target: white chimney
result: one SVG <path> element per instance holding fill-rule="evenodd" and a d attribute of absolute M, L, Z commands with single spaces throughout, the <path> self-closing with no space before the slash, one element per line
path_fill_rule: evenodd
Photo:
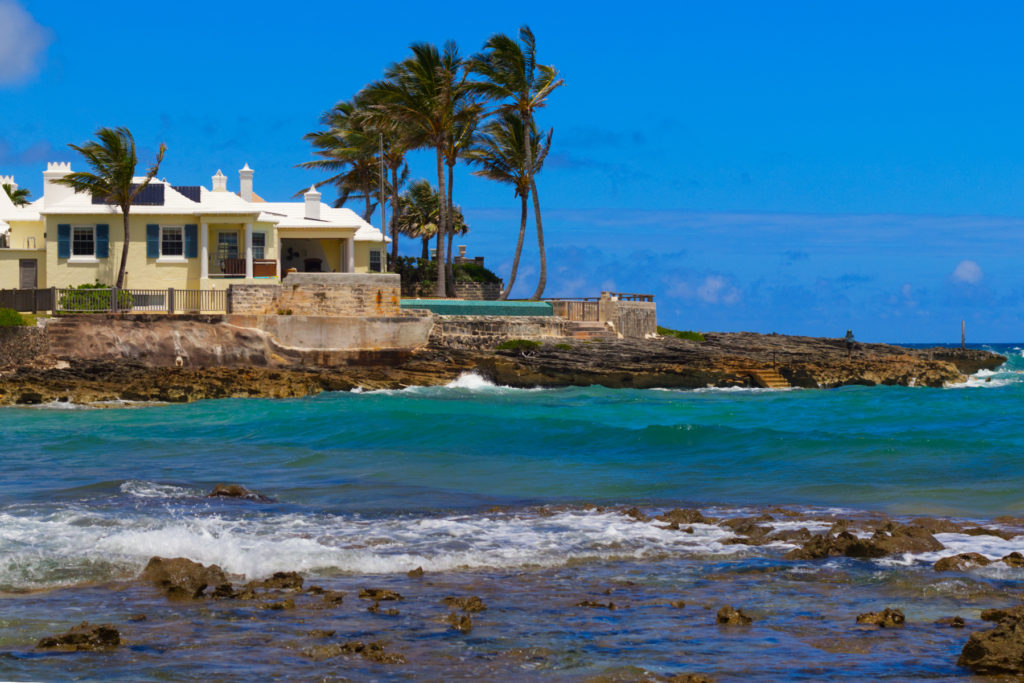
<path fill-rule="evenodd" d="M 314 184 L 304 195 L 305 203 L 305 217 L 308 219 L 320 219 L 320 204 L 321 194 L 316 189 Z"/>
<path fill-rule="evenodd" d="M 18 184 L 16 183 L 13 175 L 7 175 L 5 176 L 0 176 L 0 186 L 6 185 L 10 187 L 10 190 L 13 194 L 18 188 Z"/>
<path fill-rule="evenodd" d="M 223 192 L 227 191 L 227 178 L 220 169 L 216 173 L 212 178 L 212 191 L 217 192 Z"/>
<path fill-rule="evenodd" d="M 69 187 L 55 183 L 54 181 L 64 177 L 71 173 L 71 167 L 70 162 L 48 162 L 47 169 L 43 174 L 44 178 L 44 189 L 43 194 L 45 206 L 51 206 L 64 200 L 74 195 L 75 191 Z"/>
<path fill-rule="evenodd" d="M 240 182 L 240 195 L 243 200 L 250 202 L 253 200 L 253 178 L 254 172 L 246 163 L 243 169 L 239 170 Z"/>

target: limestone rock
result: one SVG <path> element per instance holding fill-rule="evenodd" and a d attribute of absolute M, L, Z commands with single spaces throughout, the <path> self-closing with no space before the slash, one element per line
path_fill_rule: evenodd
<path fill-rule="evenodd" d="M 1000 619 L 995 627 L 989 630 L 972 633 L 964 647 L 958 660 L 958 665 L 968 668 L 975 673 L 985 675 L 1014 674 L 1024 674 L 1024 619 L 1019 610 L 1014 613 L 1007 613 Z"/>
<path fill-rule="evenodd" d="M 949 571 L 963 571 L 972 567 L 983 567 L 988 565 L 992 562 L 983 555 L 973 552 L 969 552 L 943 558 L 937 561 L 934 565 L 934 570 L 938 572 Z"/>
<path fill-rule="evenodd" d="M 717 611 L 716 622 L 721 625 L 748 625 L 752 623 L 753 619 L 747 615 L 740 609 L 736 609 L 731 606 L 724 606 Z"/>
<path fill-rule="evenodd" d="M 36 647 L 41 650 L 74 651 L 93 651 L 108 650 L 116 647 L 121 644 L 120 634 L 116 627 L 109 624 L 92 625 L 87 622 L 83 622 L 62 634 L 41 638 Z"/>
<path fill-rule="evenodd" d="M 140 580 L 151 583 L 164 592 L 167 597 L 174 599 L 195 599 L 201 597 L 206 587 L 211 585 L 219 587 L 230 583 L 222 569 L 216 565 L 205 566 L 185 558 L 173 558 L 169 559 L 156 556 L 151 558 L 147 565 L 139 577 Z"/>
<path fill-rule="evenodd" d="M 871 612 L 859 615 L 856 620 L 859 624 L 877 625 L 881 628 L 889 628 L 905 625 L 905 615 L 899 610 L 890 608 L 886 608 L 881 612 Z"/>

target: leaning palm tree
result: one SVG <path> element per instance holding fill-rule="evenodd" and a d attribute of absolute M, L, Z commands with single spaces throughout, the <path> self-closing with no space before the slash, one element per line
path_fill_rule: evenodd
<path fill-rule="evenodd" d="M 406 191 L 400 195 L 399 211 L 396 217 L 396 222 L 401 233 L 412 238 L 422 239 L 422 258 L 426 261 L 429 257 L 429 238 L 436 236 L 437 230 L 439 206 L 438 194 L 428 181 L 420 179 L 411 183 Z"/>
<path fill-rule="evenodd" d="M 329 111 L 321 114 L 320 121 L 325 128 L 308 133 L 303 137 L 314 146 L 314 155 L 322 158 L 298 164 L 300 168 L 337 172 L 316 185 L 334 184 L 338 194 L 335 207 L 343 206 L 349 199 L 363 199 L 365 206 L 363 219 L 369 221 L 375 209 L 373 202 L 377 173 L 378 135 L 367 125 L 362 104 L 358 97 L 354 101 L 339 102 Z"/>
<path fill-rule="evenodd" d="M 500 114 L 483 128 L 473 148 L 466 153 L 466 157 L 471 165 L 478 165 L 480 169 L 472 171 L 474 175 L 512 185 L 515 196 L 521 199 L 521 216 L 519 233 L 508 283 L 500 295 L 501 300 L 507 299 L 515 283 L 526 231 L 528 205 L 532 177 L 541 170 L 551 144 L 552 130 L 545 136 L 531 130 L 532 170 L 527 167 L 523 140 L 525 127 L 521 118 L 507 111 Z"/>
<path fill-rule="evenodd" d="M 472 147 L 477 127 L 483 114 L 483 106 L 472 100 L 467 99 L 458 103 L 459 110 L 455 115 L 452 128 L 445 145 L 444 155 L 447 168 L 447 210 L 449 219 L 447 231 L 447 249 L 446 270 L 450 293 L 454 294 L 454 281 L 452 243 L 457 223 L 453 199 L 454 191 L 454 168 L 459 159 L 465 158 L 468 151 Z"/>
<path fill-rule="evenodd" d="M 536 63 L 536 40 L 530 28 L 524 25 L 519 31 L 519 42 L 504 34 L 496 34 L 485 43 L 483 52 L 470 59 L 467 68 L 472 72 L 481 76 L 484 81 L 472 83 L 472 89 L 494 101 L 499 102 L 498 111 L 515 113 L 521 119 L 528 130 L 534 130 L 534 112 L 546 105 L 547 98 L 555 89 L 565 84 L 555 67 Z M 530 170 L 530 190 L 532 195 L 540 256 L 540 275 L 537 288 L 532 298 L 537 300 L 541 297 L 546 286 L 546 261 L 540 205 L 533 176 L 533 153 L 531 136 L 524 135 L 523 140 L 526 168 Z"/>
<path fill-rule="evenodd" d="M 115 288 L 123 288 L 130 242 L 129 215 L 133 202 L 156 175 L 166 150 L 166 145 L 161 143 L 154 163 L 140 182 L 135 182 L 134 173 L 138 161 L 134 139 L 128 128 L 120 127 L 112 129 L 103 127 L 95 132 L 97 140 L 87 142 L 80 146 L 69 144 L 71 148 L 81 154 L 92 168 L 92 172 L 74 172 L 54 181 L 60 184 L 70 187 L 77 192 L 88 193 L 101 198 L 109 205 L 120 208 L 123 218 L 124 240 Z"/>
<path fill-rule="evenodd" d="M 435 149 L 439 202 L 439 218 L 437 236 L 438 263 L 445 264 L 444 235 L 449 223 L 446 198 L 444 170 L 444 152 L 448 139 L 463 108 L 460 104 L 469 99 L 470 93 L 462 68 L 463 62 L 454 43 L 449 40 L 441 53 L 433 44 L 416 43 L 411 46 L 412 56 L 390 66 L 385 73 L 385 79 L 371 83 L 363 92 L 387 122 L 397 131 L 401 131 L 408 149 L 431 148 Z M 446 293 L 446 273 L 442 266 L 438 270 L 436 296 L 444 297 Z"/>
<path fill-rule="evenodd" d="M 11 200 L 15 206 L 25 206 L 29 204 L 30 191 L 26 188 L 20 188 L 15 190 L 11 184 L 4 183 L 2 186 L 4 191 Z"/>

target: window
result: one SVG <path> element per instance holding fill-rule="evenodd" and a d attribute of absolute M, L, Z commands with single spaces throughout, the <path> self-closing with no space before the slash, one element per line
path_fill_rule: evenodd
<path fill-rule="evenodd" d="M 372 272 L 381 272 L 381 252 L 378 250 L 370 250 L 369 255 L 369 270 Z"/>
<path fill-rule="evenodd" d="M 95 257 L 95 228 L 92 226 L 75 226 L 72 230 L 72 244 L 71 257 Z"/>
<path fill-rule="evenodd" d="M 218 259 L 238 258 L 238 234 L 235 232 L 218 232 L 217 255 Z"/>
<path fill-rule="evenodd" d="M 180 226 L 172 227 L 161 227 L 160 236 L 160 258 L 173 258 L 177 259 L 184 258 L 184 229 Z"/>
<path fill-rule="evenodd" d="M 253 259 L 265 259 L 266 233 L 260 232 L 254 232 L 252 235 Z"/>

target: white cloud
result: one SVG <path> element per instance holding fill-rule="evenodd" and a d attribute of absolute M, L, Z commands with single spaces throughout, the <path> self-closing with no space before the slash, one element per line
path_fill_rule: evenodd
<path fill-rule="evenodd" d="M 707 303 L 715 304 L 720 302 L 727 305 L 732 305 L 736 303 L 740 300 L 740 292 L 738 288 L 729 285 L 724 277 L 716 275 L 708 275 L 697 289 L 697 294 L 700 299 Z"/>
<path fill-rule="evenodd" d="M 38 24 L 30 14 L 15 0 L 0 0 L 0 86 L 20 83 L 36 75 L 39 70 L 39 61 L 52 39 L 50 30 Z"/>
<path fill-rule="evenodd" d="M 983 274 L 982 270 L 976 262 L 971 260 L 964 260 L 957 265 L 952 275 L 952 279 L 956 282 L 960 282 L 974 285 L 978 284 L 982 280 Z"/>

